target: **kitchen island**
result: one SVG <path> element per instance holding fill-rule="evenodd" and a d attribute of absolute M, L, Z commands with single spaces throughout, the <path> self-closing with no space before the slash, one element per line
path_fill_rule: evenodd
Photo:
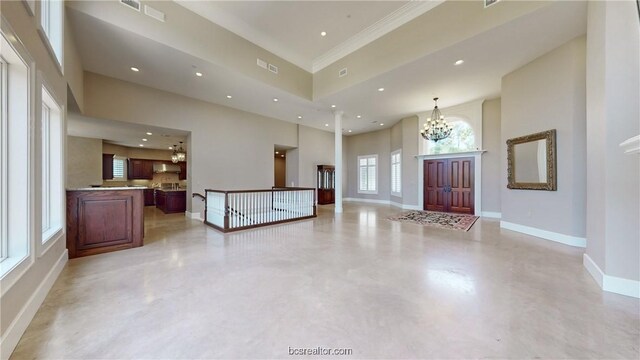
<path fill-rule="evenodd" d="M 186 190 L 184 189 L 175 190 L 163 189 L 155 189 L 155 199 L 156 207 L 165 213 L 165 214 L 182 212 L 183 214 L 186 210 Z"/>
<path fill-rule="evenodd" d="M 67 190 L 67 246 L 70 258 L 80 257 L 143 246 L 144 222 L 143 212 L 144 206 L 143 187 L 103 187 L 101 188 L 83 188 Z"/>

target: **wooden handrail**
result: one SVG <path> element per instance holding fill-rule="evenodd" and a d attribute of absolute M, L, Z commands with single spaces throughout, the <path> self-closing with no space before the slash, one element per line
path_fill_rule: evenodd
<path fill-rule="evenodd" d="M 207 198 L 203 195 L 199 193 L 192 193 L 192 198 L 195 198 L 196 196 L 202 199 L 201 200 L 201 201 L 205 201 L 206 199 Z"/>

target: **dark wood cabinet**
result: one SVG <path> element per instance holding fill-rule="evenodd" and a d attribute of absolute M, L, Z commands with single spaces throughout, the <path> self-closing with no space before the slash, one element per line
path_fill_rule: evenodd
<path fill-rule="evenodd" d="M 319 205 L 332 204 L 335 202 L 335 167 L 331 165 L 317 165 L 317 195 Z"/>
<path fill-rule="evenodd" d="M 440 159 L 428 160 L 424 162 L 424 210 L 461 213 L 470 214 L 474 214 L 474 158 L 453 158 L 451 159 Z"/>
<path fill-rule="evenodd" d="M 153 179 L 153 166 L 154 160 L 136 159 L 128 159 L 128 179 L 145 179 L 149 180 Z"/>
<path fill-rule="evenodd" d="M 113 160 L 114 154 L 103 154 L 102 159 L 102 179 L 105 180 L 109 179 L 113 179 Z"/>
<path fill-rule="evenodd" d="M 155 199 L 156 203 L 156 207 L 165 213 L 177 213 L 186 211 L 186 191 L 182 190 L 156 190 L 156 194 Z"/>
<path fill-rule="evenodd" d="M 73 258 L 136 247 L 142 246 L 144 233 L 143 202 L 143 190 L 101 190 L 67 191 L 67 247 L 69 251 L 69 257 Z"/>
<path fill-rule="evenodd" d="M 151 206 L 155 205 L 155 193 L 154 195 L 155 190 L 153 189 L 144 189 L 144 205 L 147 206 Z"/>
<path fill-rule="evenodd" d="M 179 165 L 181 170 L 179 174 L 179 180 L 186 180 L 187 178 L 187 163 L 185 162 L 179 162 L 178 165 Z"/>

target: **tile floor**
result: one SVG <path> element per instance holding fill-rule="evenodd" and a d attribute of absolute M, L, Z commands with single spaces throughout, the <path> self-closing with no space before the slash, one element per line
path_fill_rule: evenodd
<path fill-rule="evenodd" d="M 497 220 L 481 219 L 467 233 L 388 221 L 386 217 L 401 211 L 393 207 L 347 203 L 343 215 L 334 217 L 331 206 L 320 207 L 317 219 L 224 235 L 180 214 L 165 215 L 152 208 L 147 208 L 145 247 L 70 260 L 13 353 L 13 359 L 53 358 L 97 359 L 102 358 L 289 358 L 289 348 L 352 348 L 352 355 L 333 358 L 638 358 L 640 345 L 640 304 L 638 299 L 601 292 L 581 264 L 583 250 L 500 229 Z"/>

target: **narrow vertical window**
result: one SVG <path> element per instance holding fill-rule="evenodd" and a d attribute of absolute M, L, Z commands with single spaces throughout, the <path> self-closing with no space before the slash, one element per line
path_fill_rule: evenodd
<path fill-rule="evenodd" d="M 62 64 L 63 44 L 63 24 L 64 2 L 61 0 L 42 0 L 40 3 L 40 18 L 41 32 L 52 54 L 60 65 Z"/>
<path fill-rule="evenodd" d="M 62 167 L 62 111 L 60 106 L 56 102 L 47 89 L 43 86 L 42 93 L 41 134 L 41 179 L 42 199 L 41 203 L 42 235 L 42 243 L 46 243 L 62 230 L 62 196 L 63 192 Z"/>
<path fill-rule="evenodd" d="M 397 150 L 391 153 L 391 194 L 397 196 L 401 196 L 401 150 Z"/>
<path fill-rule="evenodd" d="M 7 213 L 8 206 L 7 185 L 7 157 L 8 153 L 7 148 L 7 74 L 7 62 L 0 56 L 0 263 L 8 257 Z"/>
<path fill-rule="evenodd" d="M 378 155 L 369 155 L 365 156 L 358 156 L 358 178 L 359 176 L 358 183 L 358 192 L 365 194 L 377 194 L 377 165 Z"/>

